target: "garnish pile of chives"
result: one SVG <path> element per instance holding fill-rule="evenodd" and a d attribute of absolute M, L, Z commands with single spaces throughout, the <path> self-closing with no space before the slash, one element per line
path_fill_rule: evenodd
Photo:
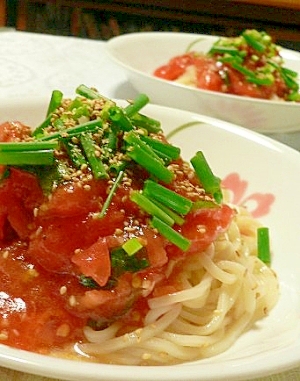
<path fill-rule="evenodd" d="M 59 155 L 56 159 L 55 153 L 63 150 L 72 165 L 77 169 L 88 168 L 96 180 L 112 180 L 112 185 L 100 212 L 95 214 L 95 218 L 103 218 L 107 212 L 114 196 L 123 179 L 127 167 L 130 163 L 140 166 L 149 175 L 149 179 L 145 181 L 142 191 L 131 191 L 130 199 L 149 215 L 149 224 L 173 244 L 185 251 L 190 247 L 190 241 L 180 234 L 177 228 L 184 224 L 185 217 L 191 210 L 205 206 L 207 202 L 193 202 L 189 199 L 171 190 L 167 187 L 174 179 L 174 172 L 167 166 L 180 158 L 180 149 L 155 137 L 161 131 L 160 122 L 139 112 L 150 100 L 145 94 L 141 94 L 124 108 L 118 106 L 111 100 L 104 97 L 94 89 L 89 88 L 81 84 L 76 90 L 78 97 L 68 103 L 64 103 L 63 94 L 58 90 L 53 91 L 47 111 L 45 121 L 33 131 L 30 141 L 24 142 L 0 143 L 0 164 L 6 165 L 23 166 L 27 165 L 34 166 L 54 166 L 60 164 Z M 214 176 L 205 159 L 203 154 L 198 153 L 191 161 L 199 180 L 205 190 L 215 198 L 214 206 L 222 201 L 220 183 L 218 178 Z M 139 241 L 129 240 L 122 249 L 130 256 L 140 249 Z M 101 110 L 98 115 L 92 117 L 85 100 L 92 102 L 102 102 Z M 70 117 L 72 122 L 70 127 L 69 123 Z"/>
<path fill-rule="evenodd" d="M 279 48 L 272 40 L 271 36 L 264 31 L 260 32 L 256 30 L 245 30 L 239 37 L 227 38 L 223 37 L 214 43 L 208 54 L 213 56 L 217 56 L 219 61 L 227 64 L 244 75 L 245 81 L 261 86 L 270 86 L 274 84 L 276 80 L 276 72 L 282 79 L 289 90 L 288 100 L 293 101 L 300 101 L 298 76 L 297 72 L 283 67 L 283 60 L 279 54 Z M 259 61 L 259 64 L 255 70 L 250 69 L 245 64 L 246 59 L 252 61 L 252 67 Z"/>

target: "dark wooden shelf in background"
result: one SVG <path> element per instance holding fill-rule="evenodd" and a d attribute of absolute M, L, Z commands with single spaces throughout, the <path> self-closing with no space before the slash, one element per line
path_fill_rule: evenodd
<path fill-rule="evenodd" d="M 124 19 L 128 16 L 132 16 L 163 20 L 166 24 L 179 22 L 188 24 L 192 27 L 198 24 L 206 25 L 213 29 L 226 30 L 227 34 L 248 28 L 264 29 L 273 36 L 275 40 L 283 40 L 300 42 L 300 0 L 219 0 L 215 1 L 201 0 L 129 0 L 86 1 L 59 0 L 18 0 L 17 30 L 27 30 L 29 21 L 29 7 L 33 9 L 44 4 L 51 4 L 57 7 L 69 7 L 72 13 L 70 20 L 70 34 L 77 36 L 79 32 L 78 21 L 82 12 L 91 12 L 116 13 L 124 15 Z"/>

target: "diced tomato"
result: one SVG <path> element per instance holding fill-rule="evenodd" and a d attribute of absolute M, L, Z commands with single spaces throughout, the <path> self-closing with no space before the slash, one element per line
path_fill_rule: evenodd
<path fill-rule="evenodd" d="M 111 274 L 111 268 L 110 255 L 106 240 L 102 238 L 88 248 L 84 250 L 78 252 L 73 255 L 72 260 L 73 263 L 78 266 L 80 272 L 86 276 L 91 277 L 101 286 L 105 286 Z"/>
<path fill-rule="evenodd" d="M 230 223 L 235 212 L 227 205 L 223 205 L 222 207 L 214 209 L 200 209 L 193 213 L 189 213 L 185 218 L 185 222 L 181 229 L 182 234 L 191 241 L 191 245 L 187 253 L 188 254 L 199 253 L 207 248 L 217 237 L 220 233 L 226 230 Z M 168 253 L 177 256 L 182 256 L 181 251 L 177 248 L 171 247 L 173 248 L 168 248 Z"/>
<path fill-rule="evenodd" d="M 193 54 L 187 54 L 183 55 L 177 56 L 171 59 L 167 65 L 164 65 L 157 69 L 154 73 L 155 76 L 169 80 L 174 80 L 181 76 L 185 72 L 186 68 L 194 63 L 194 58 Z"/>
<path fill-rule="evenodd" d="M 29 247 L 28 254 L 33 258 L 44 268 L 50 271 L 61 273 L 72 271 L 74 266 L 70 260 L 77 248 L 85 249 L 96 242 L 99 237 L 104 237 L 108 235 L 112 235 L 116 229 L 123 226 L 124 217 L 123 213 L 112 205 L 110 209 L 110 213 L 101 219 L 96 219 L 91 215 L 85 215 L 61 218 L 57 217 L 49 218 L 39 218 L 39 223 L 38 234 L 32 236 Z"/>
<path fill-rule="evenodd" d="M 68 217 L 85 214 L 89 212 L 99 211 L 103 202 L 103 198 L 106 197 L 106 190 L 107 184 L 103 181 L 94 181 L 88 183 L 89 189 L 87 190 L 80 184 L 77 182 L 64 185 L 57 188 L 52 194 L 50 199 L 45 204 L 41 206 L 39 213 L 40 216 L 53 217 L 57 216 L 62 217 Z"/>
<path fill-rule="evenodd" d="M 3 229 L 5 220 L 7 220 L 21 239 L 27 238 L 31 231 L 30 225 L 33 220 L 33 208 L 37 206 L 44 198 L 42 190 L 40 187 L 36 177 L 31 173 L 11 167 L 10 170 L 9 176 L 5 179 L 1 188 L 0 189 L 0 213 L 4 221 L 1 225 Z M 4 237 L 3 230 L 0 236 Z"/>
<path fill-rule="evenodd" d="M 214 60 L 203 57 L 196 58 L 195 62 L 197 79 L 197 87 L 203 89 L 214 91 L 221 91 L 224 84 L 224 82 L 219 73 L 219 69 L 218 69 Z"/>
<path fill-rule="evenodd" d="M 160 235 L 155 234 L 153 230 L 146 228 L 144 230 L 144 235 L 146 239 L 147 244 L 146 245 L 148 258 L 152 267 L 161 267 L 167 263 L 168 259 L 166 251 L 164 247 L 164 241 L 163 237 L 159 236 Z"/>
<path fill-rule="evenodd" d="M 86 316 L 97 319 L 101 318 L 110 320 L 115 319 L 124 314 L 129 309 L 136 298 L 131 284 L 132 274 L 123 274 L 118 280 L 117 286 L 111 290 L 107 290 L 103 289 L 99 290 L 95 289 L 86 291 L 83 293 L 78 294 L 74 293 L 77 303 L 75 306 L 68 306 L 69 310 L 74 314 L 80 316 Z"/>
<path fill-rule="evenodd" d="M 0 127 L 0 141 L 3 142 L 18 141 L 23 140 L 29 136 L 30 136 L 31 132 L 30 128 L 27 126 L 17 121 L 12 121 L 14 122 L 6 122 L 1 124 Z"/>

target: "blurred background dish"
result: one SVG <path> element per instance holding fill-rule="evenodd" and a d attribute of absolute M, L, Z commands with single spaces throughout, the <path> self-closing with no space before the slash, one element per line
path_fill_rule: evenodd
<path fill-rule="evenodd" d="M 183 54 L 193 42 L 193 50 L 206 53 L 219 37 L 190 33 L 152 32 L 126 34 L 110 39 L 107 43 L 107 51 L 111 59 L 126 72 L 129 80 L 137 91 L 148 93 L 152 103 L 165 105 L 199 113 L 227 121 L 263 133 L 284 133 L 300 130 L 300 103 L 268 100 L 233 95 L 199 89 L 158 78 L 153 75 L 154 70 L 160 66 L 167 63 L 174 56 Z M 284 66 L 300 73 L 300 53 L 292 50 L 282 48 L 281 54 L 285 62 Z"/>

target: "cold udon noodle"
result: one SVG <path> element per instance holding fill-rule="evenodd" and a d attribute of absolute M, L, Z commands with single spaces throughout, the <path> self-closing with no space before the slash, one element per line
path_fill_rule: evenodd
<path fill-rule="evenodd" d="M 164 365 L 201 359 L 216 355 L 228 349 L 238 338 L 241 334 L 251 328 L 255 322 L 267 315 L 277 302 L 279 294 L 278 282 L 275 272 L 257 257 L 256 231 L 260 224 L 242 207 L 238 207 L 236 215 L 227 231 L 219 236 L 204 252 L 189 257 L 177 264 L 170 262 L 169 269 L 170 275 L 176 266 L 181 266 L 180 279 L 185 289 L 175 293 L 149 299 L 150 310 L 145 318 L 144 327 L 128 333 L 118 336 L 121 324 L 117 321 L 104 330 L 96 331 L 89 327 L 84 328 L 88 343 L 78 345 L 77 349 L 105 363 L 136 365 Z"/>

